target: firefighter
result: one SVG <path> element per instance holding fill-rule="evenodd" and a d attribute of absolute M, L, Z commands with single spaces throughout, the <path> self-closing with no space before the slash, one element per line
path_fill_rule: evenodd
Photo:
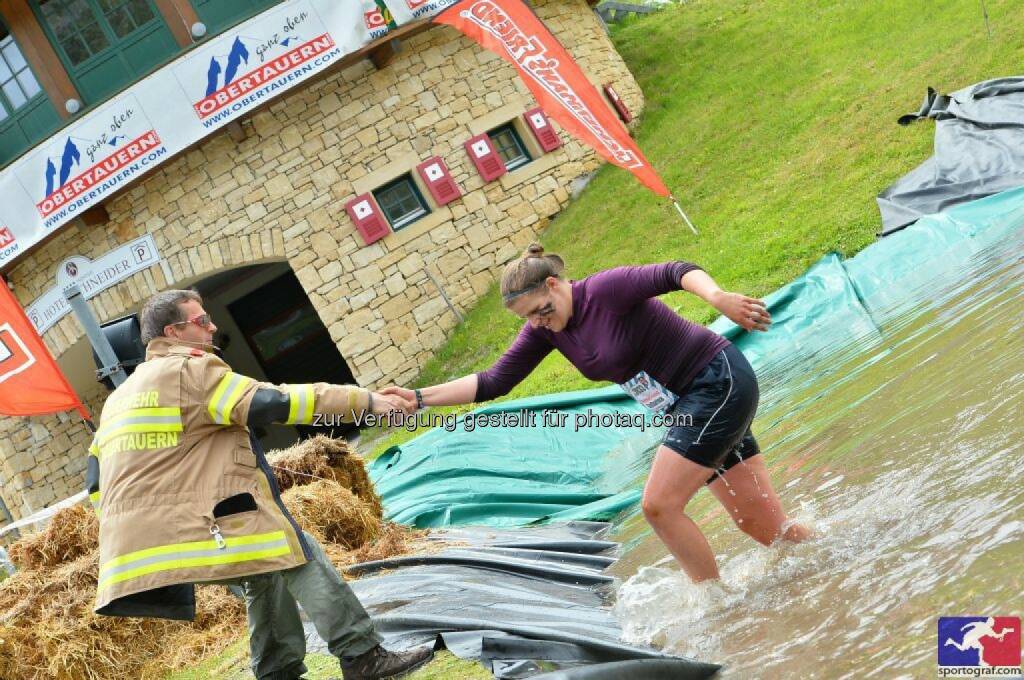
<path fill-rule="evenodd" d="M 292 679 L 304 674 L 305 638 L 296 603 L 300 604 L 341 664 L 345 680 L 387 678 L 422 665 L 433 655 L 429 648 L 398 654 L 383 649 L 370 617 L 310 534 L 303 532 L 282 503 L 275 479 L 251 427 L 273 423 L 308 424 L 325 415 L 351 422 L 361 414 L 413 409 L 403 398 L 380 395 L 358 387 L 322 383 L 273 386 L 234 372 L 212 352 L 215 326 L 195 291 L 172 290 L 157 294 L 144 305 L 140 317 L 147 358 L 107 400 L 88 457 L 87 485 L 99 518 L 100 563 L 95 612 L 105 615 L 193 620 L 195 612 L 194 583 L 216 583 L 242 586 L 248 615 L 252 668 L 257 678 Z"/>

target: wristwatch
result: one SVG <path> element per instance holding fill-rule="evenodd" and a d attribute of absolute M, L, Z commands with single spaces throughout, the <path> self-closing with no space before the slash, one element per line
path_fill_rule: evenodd
<path fill-rule="evenodd" d="M 416 398 L 417 409 L 423 409 L 425 406 L 423 399 L 422 392 L 418 389 L 414 389 L 414 393 Z"/>

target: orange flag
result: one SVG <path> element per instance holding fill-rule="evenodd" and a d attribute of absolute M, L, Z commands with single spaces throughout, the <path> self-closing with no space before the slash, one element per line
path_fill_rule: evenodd
<path fill-rule="evenodd" d="M 483 46 L 513 64 L 543 110 L 569 133 L 591 146 L 608 161 L 634 173 L 640 181 L 657 194 L 668 197 L 670 192 L 635 144 L 628 132 L 565 49 L 534 14 L 519 0 L 462 0 L 435 17 L 432 21 L 453 26 Z"/>
<path fill-rule="evenodd" d="M 10 291 L 4 281 L 0 278 L 0 414 L 11 416 L 44 415 L 76 408 L 85 420 L 89 420 L 89 414 L 70 385 L 16 299 Z"/>

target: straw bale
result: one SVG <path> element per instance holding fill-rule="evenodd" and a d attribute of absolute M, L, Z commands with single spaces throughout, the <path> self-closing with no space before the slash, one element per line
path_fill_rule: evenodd
<path fill-rule="evenodd" d="M 27 535 L 11 545 L 9 552 L 12 561 L 20 568 L 29 568 L 50 567 L 73 561 L 79 557 L 90 553 L 98 543 L 98 525 L 95 514 L 92 510 L 80 505 L 75 505 L 58 511 L 43 531 Z"/>
<path fill-rule="evenodd" d="M 409 554 L 427 554 L 444 549 L 448 544 L 427 538 L 429 530 L 420 530 L 385 521 L 378 536 L 358 549 L 353 551 L 333 543 L 323 543 L 324 550 L 330 560 L 340 569 L 358 563 L 379 560 Z"/>
<path fill-rule="evenodd" d="M 275 477 L 282 492 L 294 486 L 307 485 L 322 478 L 334 480 L 350 490 L 369 505 L 378 518 L 382 518 L 382 503 L 368 475 L 362 457 L 351 449 L 345 440 L 319 436 L 304 440 L 289 448 L 270 452 L 267 457 L 269 462 L 274 468 Z"/>
<path fill-rule="evenodd" d="M 373 541 L 366 544 L 352 553 L 354 563 L 375 561 L 413 552 L 412 548 L 415 544 L 419 549 L 414 552 L 422 553 L 433 547 L 430 543 L 436 544 L 437 542 L 427 542 L 426 537 L 430 531 L 412 529 L 396 523 L 388 522 L 383 526 L 379 536 Z"/>
<path fill-rule="evenodd" d="M 0 584 L 0 625 L 0 678 L 76 680 L 84 678 L 100 680 L 129 677 L 162 678 L 169 668 L 180 668 L 217 653 L 230 644 L 245 630 L 244 604 L 225 588 L 217 586 L 199 586 L 196 593 L 197 614 L 194 622 L 97 616 L 92 612 L 96 589 L 98 551 L 94 550 L 69 563 L 50 568 L 21 570 Z"/>
<path fill-rule="evenodd" d="M 358 549 L 378 536 L 381 530 L 381 519 L 369 504 L 336 481 L 321 478 L 310 484 L 291 487 L 282 494 L 282 500 L 298 523 L 321 542 L 336 543 L 348 550 Z"/>
<path fill-rule="evenodd" d="M 194 622 L 97 616 L 93 612 L 98 570 L 97 523 L 92 509 L 78 506 L 57 512 L 45 530 L 22 538 L 9 549 L 20 571 L 0 583 L 0 678 L 75 680 L 109 680 L 124 678 L 163 678 L 169 670 L 190 666 L 220 652 L 246 633 L 244 604 L 222 586 L 196 586 L 197 615 Z M 424 532 L 381 521 L 380 503 L 360 457 L 350 451 L 344 441 L 318 437 L 276 454 L 275 458 L 291 470 L 326 479 L 293 474 L 284 486 L 283 500 L 302 527 L 320 540 L 332 561 L 340 567 L 359 562 L 434 549 L 438 542 L 426 540 Z"/>

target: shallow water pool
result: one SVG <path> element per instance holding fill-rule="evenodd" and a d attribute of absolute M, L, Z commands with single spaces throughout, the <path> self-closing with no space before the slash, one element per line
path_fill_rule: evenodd
<path fill-rule="evenodd" d="M 636 510 L 612 536 L 628 546 L 614 570 L 622 580 L 616 611 L 628 640 L 725 664 L 728 678 L 937 678 L 937 617 L 962 615 L 1021 616 L 1024 605 L 1024 263 L 1024 228 L 953 268 L 918 273 L 904 303 L 876 308 L 872 314 L 881 333 L 868 335 L 855 344 L 759 373 L 761 402 L 754 428 L 784 507 L 819 531 L 817 539 L 801 545 L 763 548 L 737 530 L 710 493 L 700 492 L 689 508 L 718 554 L 724 587 L 691 585 Z M 629 473 L 641 484 L 654 448 L 630 460 Z"/>

